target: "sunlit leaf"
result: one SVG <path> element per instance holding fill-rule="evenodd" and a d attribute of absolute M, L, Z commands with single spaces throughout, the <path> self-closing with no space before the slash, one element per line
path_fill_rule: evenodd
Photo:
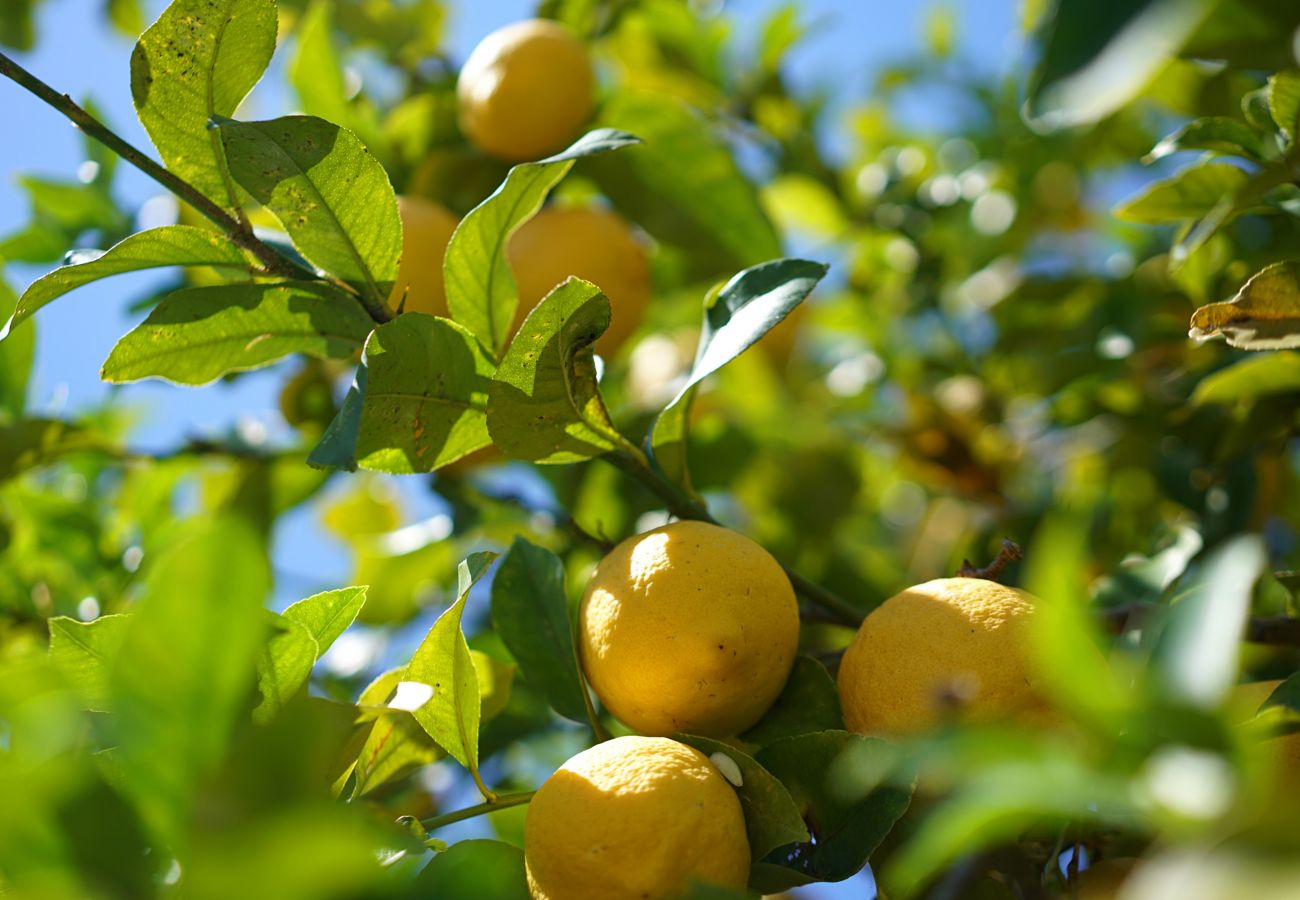
<path fill-rule="evenodd" d="M 267 610 L 266 614 L 271 626 L 271 635 L 263 647 L 257 661 L 258 687 L 263 699 L 252 712 L 253 720 L 261 725 L 269 722 L 306 683 L 319 652 L 318 644 L 305 625 Z"/>
<path fill-rule="evenodd" d="M 318 656 L 323 654 L 333 643 L 354 621 L 366 602 L 368 588 L 363 585 L 321 592 L 294 603 L 284 610 L 283 615 L 286 619 L 303 625 L 318 645 Z"/>
<path fill-rule="evenodd" d="M 49 620 L 51 661 L 59 668 L 76 691 L 87 709 L 106 711 L 110 708 L 109 697 L 109 675 L 116 660 L 126 633 L 128 617 L 124 615 L 109 615 L 86 623 L 66 617 L 54 617 Z"/>
<path fill-rule="evenodd" d="M 8 424 L 0 423 L 0 480 L 8 479 L 21 472 L 34 467 L 45 465 L 67 455 L 92 450 L 113 450 L 113 443 L 95 432 L 81 426 L 55 419 L 27 418 Z"/>
<path fill-rule="evenodd" d="M 35 323 L 29 323 L 13 331 L 5 326 L 3 347 L 0 351 L 0 419 L 5 417 L 20 418 L 26 409 L 28 388 L 30 382 L 35 354 L 36 334 Z M 9 318 L 14 311 L 19 299 L 0 273 L 0 318 Z"/>
<path fill-rule="evenodd" d="M 443 752 L 407 710 L 393 710 L 374 713 L 374 721 L 356 760 L 354 770 L 356 777 L 353 795 L 362 796 L 406 775 L 418 768 L 444 757 Z M 361 694 L 358 703 L 363 709 L 381 707 L 387 703 L 402 680 L 407 668 L 403 666 L 388 671 L 376 678 Z"/>
<path fill-rule="evenodd" d="M 1300 70 L 1290 70 L 1273 74 L 1268 81 L 1268 98 L 1270 114 L 1278 127 L 1290 140 L 1295 141 L 1300 132 L 1300 75 Z"/>
<path fill-rule="evenodd" d="M 1192 316 L 1189 334 L 1193 338 L 1201 341 L 1222 336 L 1231 346 L 1252 350 L 1268 350 L 1300 347 L 1300 262 L 1279 262 L 1268 266 L 1250 278 L 1231 300 L 1202 306 Z"/>
<path fill-rule="evenodd" d="M 1116 208 L 1114 212 L 1117 217 L 1138 223 L 1161 224 L 1203 216 L 1246 185 L 1250 178 L 1244 170 L 1228 163 L 1214 162 L 1201 162 L 1188 167 L 1167 179 L 1152 184 L 1137 195 Z"/>
<path fill-rule="evenodd" d="M 1235 119 L 1224 117 L 1210 117 L 1191 121 L 1161 140 L 1142 160 L 1149 164 L 1174 153 L 1196 150 L 1205 150 L 1257 160 L 1265 155 L 1261 139 L 1255 131 Z"/>

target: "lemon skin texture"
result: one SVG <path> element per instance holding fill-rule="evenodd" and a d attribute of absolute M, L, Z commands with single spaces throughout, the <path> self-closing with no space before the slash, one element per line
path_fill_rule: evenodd
<path fill-rule="evenodd" d="M 403 228 L 403 245 L 398 277 L 389 297 L 389 307 L 396 310 L 405 298 L 404 311 L 425 313 L 446 317 L 448 313 L 443 274 L 443 262 L 446 248 L 458 223 L 456 216 L 437 202 L 414 196 L 399 196 L 397 200 Z"/>
<path fill-rule="evenodd" d="M 612 356 L 638 328 L 652 295 L 652 278 L 648 253 L 627 222 L 615 212 L 596 206 L 546 207 L 517 230 L 508 244 L 508 258 L 519 288 L 519 320 L 553 289 L 572 275 L 596 284 L 611 302 L 611 326 L 596 342 L 596 351 L 604 356 Z"/>
<path fill-rule="evenodd" d="M 868 615 L 843 657 L 837 681 L 847 727 L 862 734 L 909 735 L 929 730 L 954 713 L 966 721 L 994 721 L 1041 717 L 1046 709 L 1035 686 L 1027 646 L 1027 624 L 1038 600 L 1031 595 L 984 579 L 948 578 L 921 583 L 894 596 Z"/>
<path fill-rule="evenodd" d="M 543 784 L 530 803 L 525 824 L 525 860 L 530 893 L 537 900 L 651 900 L 679 895 L 693 880 L 743 889 L 748 876 L 750 856 L 742 810 L 734 790 L 703 753 L 670 739 L 630 736 L 609 740 L 574 756 Z"/>
<path fill-rule="evenodd" d="M 565 148 L 577 135 L 594 110 L 595 77 L 587 48 L 569 28 L 552 21 L 536 19 L 517 22 L 492 32 L 475 47 L 463 66 L 456 85 L 461 130 L 474 145 L 487 154 L 510 162 L 537 159 Z"/>
<path fill-rule="evenodd" d="M 797 649 L 799 630 L 797 600 L 781 567 L 766 551 L 743 535 L 714 525 L 684 520 L 624 540 L 599 563 L 589 582 L 580 607 L 580 656 L 590 683 L 608 710 L 628 727 L 651 736 L 680 732 L 725 738 L 739 733 L 756 723 L 774 702 L 787 680 Z"/>

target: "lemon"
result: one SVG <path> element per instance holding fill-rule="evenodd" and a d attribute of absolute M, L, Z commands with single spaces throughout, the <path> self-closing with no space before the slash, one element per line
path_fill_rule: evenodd
<path fill-rule="evenodd" d="M 793 590 L 781 567 L 765 550 L 746 537 L 719 526 L 683 520 L 627 539 L 600 561 L 587 586 L 580 609 L 580 655 L 591 686 L 609 711 L 626 725 L 645 734 L 664 735 L 681 732 L 720 737 L 735 735 L 757 722 L 782 690 L 794 661 L 799 637 L 799 615 Z"/>
<path fill-rule="evenodd" d="M 697 750 L 670 739 L 632 736 L 606 741 L 571 758 L 543 784 L 530 803 L 525 824 L 525 861 L 530 894 L 538 900 L 624 900 L 650 900 L 674 896 L 696 881 L 741 888 L 747 883 L 750 855 L 742 809 L 734 791 L 708 759 Z"/>
<path fill-rule="evenodd" d="M 1026 641 L 1026 625 L 1037 601 L 1032 595 L 979 578 L 948 578 L 926 582 L 899 593 L 869 614 L 843 657 L 837 681 L 847 727 L 862 733 L 902 735 L 929 730 L 954 711 L 973 721 L 996 720 L 1043 709 L 1032 676 Z"/>
<path fill-rule="evenodd" d="M 403 245 L 398 277 L 389 297 L 389 306 L 395 310 L 405 299 L 405 312 L 420 312 L 446 317 L 448 312 L 443 275 L 443 262 L 446 248 L 458 223 L 454 214 L 434 201 L 414 196 L 399 196 L 397 200 L 403 227 Z"/>
<path fill-rule="evenodd" d="M 458 79 L 457 94 L 461 128 L 470 141 L 482 151 L 506 161 L 533 160 L 567 147 L 590 117 L 594 107 L 594 74 L 586 46 L 566 27 L 554 21 L 535 19 L 514 23 L 491 33 L 476 46 L 463 66 Z"/>
<path fill-rule="evenodd" d="M 556 286 L 570 276 L 582 278 L 599 286 L 611 302 L 612 316 L 610 327 L 595 344 L 598 353 L 611 356 L 638 327 L 651 297 L 652 283 L 647 251 L 624 219 L 615 212 L 596 206 L 546 207 L 517 230 L 508 244 L 508 257 L 519 288 L 521 318 Z"/>

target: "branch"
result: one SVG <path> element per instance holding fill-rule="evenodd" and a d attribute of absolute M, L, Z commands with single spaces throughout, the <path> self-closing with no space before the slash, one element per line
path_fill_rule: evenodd
<path fill-rule="evenodd" d="M 615 451 L 602 458 L 633 477 L 664 502 L 669 513 L 678 518 L 696 520 L 720 526 L 702 503 L 689 495 L 686 491 L 657 472 L 642 458 Z M 804 577 L 792 569 L 781 565 L 796 593 L 833 615 L 836 623 L 853 627 L 860 625 L 864 617 L 861 612 L 834 593 Z"/>
<path fill-rule="evenodd" d="M 421 824 L 428 832 L 444 826 L 499 810 L 524 804 L 531 800 L 537 791 L 527 791 L 515 793 L 497 795 L 494 801 L 481 803 L 474 806 L 422 820 Z"/>
<path fill-rule="evenodd" d="M 184 201 L 223 230 L 233 242 L 253 255 L 261 264 L 264 273 L 288 278 L 318 280 L 317 274 L 305 269 L 256 237 L 247 223 L 235 218 L 188 182 L 171 172 L 121 137 L 71 99 L 69 95 L 60 93 L 28 71 L 4 53 L 0 53 L 0 74 L 10 79 L 52 107 L 73 122 L 82 132 L 99 142 Z M 357 299 L 376 322 L 388 321 L 392 315 L 372 301 L 357 295 Z"/>

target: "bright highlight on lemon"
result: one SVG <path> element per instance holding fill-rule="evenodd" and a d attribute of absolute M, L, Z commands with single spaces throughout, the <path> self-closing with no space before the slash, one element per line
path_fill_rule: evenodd
<path fill-rule="evenodd" d="M 601 561 L 591 578 L 582 601 L 579 630 L 581 659 L 590 683 L 606 708 L 627 726 L 648 735 L 667 735 L 677 732 L 723 737 L 738 734 L 756 723 L 780 694 L 795 659 L 800 629 L 796 598 L 782 568 L 762 547 L 736 532 L 706 523 L 683 520 L 625 540 Z"/>
<path fill-rule="evenodd" d="M 566 27 L 550 20 L 532 19 L 508 25 L 487 36 L 472 52 L 462 68 L 457 85 L 460 127 L 474 146 L 491 155 L 507 161 L 534 160 L 562 149 L 577 137 L 594 110 L 594 74 L 586 46 Z"/>
<path fill-rule="evenodd" d="M 694 881 L 743 888 L 749 875 L 750 855 L 742 810 L 735 792 L 706 756 L 695 749 L 669 739 L 631 736 L 607 741 L 572 757 L 543 785 L 530 803 L 525 826 L 525 860 L 530 893 L 537 900 L 656 900 L 677 895 Z"/>

